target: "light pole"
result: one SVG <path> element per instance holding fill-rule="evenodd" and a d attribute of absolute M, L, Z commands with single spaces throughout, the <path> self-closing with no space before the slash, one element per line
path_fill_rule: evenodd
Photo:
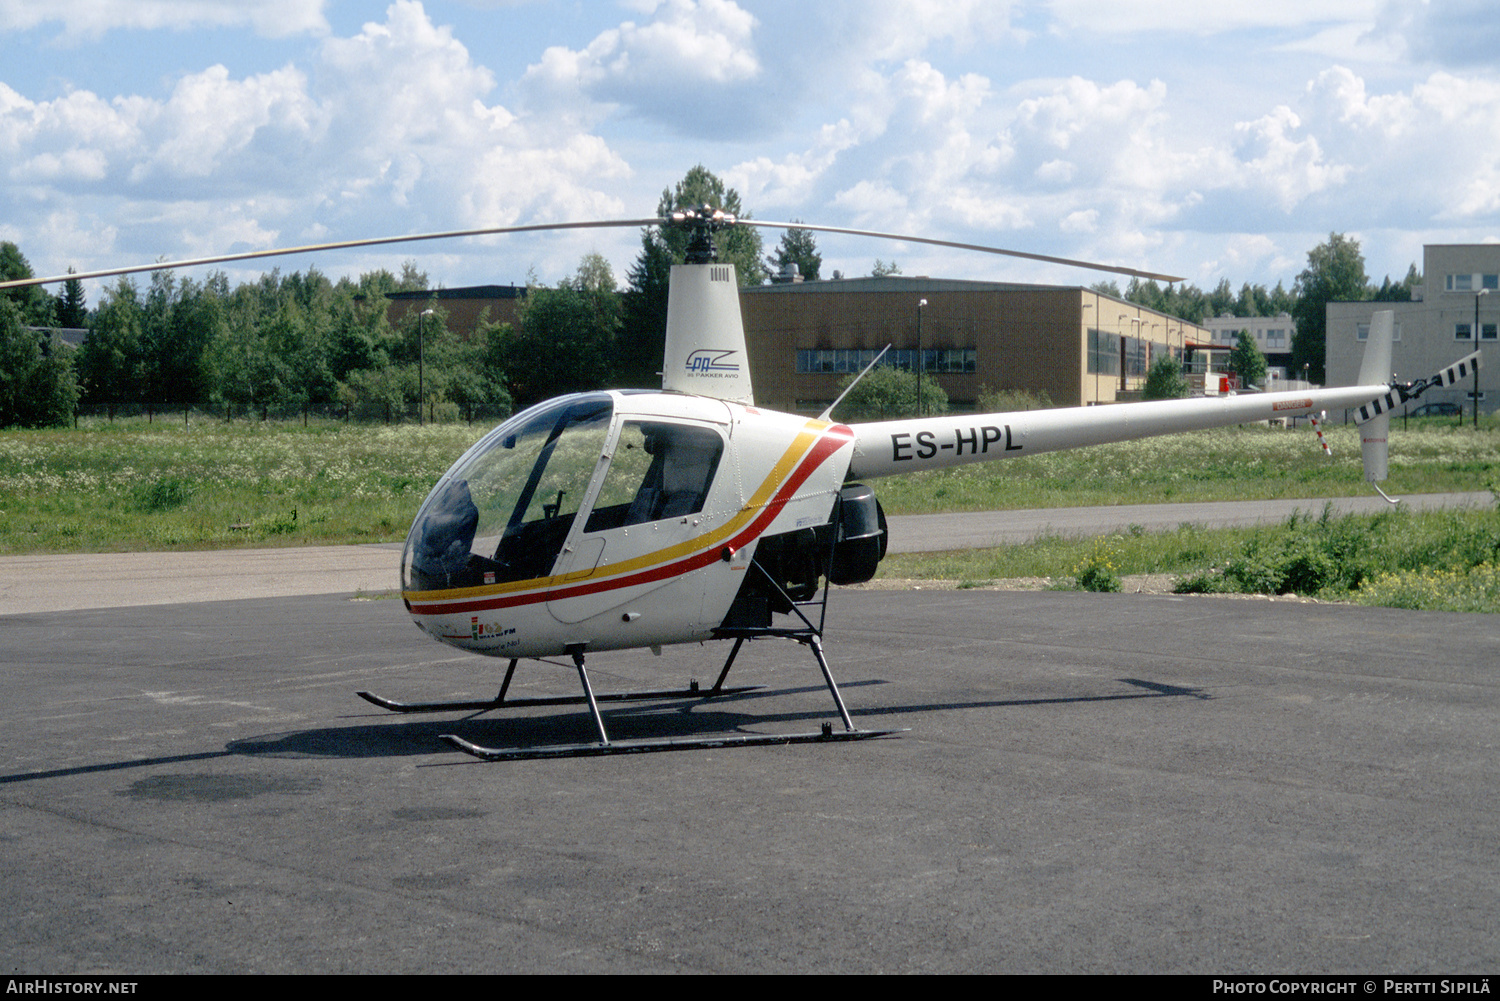
<path fill-rule="evenodd" d="M 1479 316 L 1480 298 L 1488 293 L 1490 289 L 1482 289 L 1475 294 L 1475 309 L 1473 331 L 1473 342 L 1478 352 L 1480 345 L 1480 323 Z M 1478 363 L 1473 366 L 1473 427 L 1477 432 L 1478 426 L 1479 387 L 1478 382 Z"/>
<path fill-rule="evenodd" d="M 1088 329 L 1085 325 L 1085 348 L 1094 371 L 1095 377 L 1095 393 L 1092 405 L 1099 405 L 1099 370 L 1100 364 L 1098 339 L 1100 335 L 1098 328 L 1098 314 L 1096 309 L 1095 318 L 1095 328 L 1091 339 L 1088 335 Z M 1082 322 L 1082 309 L 1095 309 L 1095 303 L 1082 303 L 1080 311 L 1080 322 Z"/>
<path fill-rule="evenodd" d="M 922 384 L 922 371 L 924 367 L 924 361 L 922 341 L 922 323 L 923 313 L 928 301 L 924 298 L 919 300 L 917 312 L 917 356 L 916 360 L 917 376 L 917 416 L 921 417 L 923 413 Z"/>
<path fill-rule="evenodd" d="M 424 421 L 423 408 L 425 400 L 424 383 L 425 341 L 425 318 L 433 314 L 434 310 L 428 309 L 419 314 L 419 391 L 418 408 L 419 426 L 423 425 Z"/>

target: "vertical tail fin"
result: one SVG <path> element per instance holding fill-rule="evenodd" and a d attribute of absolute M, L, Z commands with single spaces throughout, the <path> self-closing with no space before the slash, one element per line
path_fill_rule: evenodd
<path fill-rule="evenodd" d="M 1390 411 L 1401 402 L 1400 392 L 1394 389 L 1382 397 L 1361 408 L 1357 420 L 1360 428 L 1362 453 L 1365 477 L 1368 482 L 1377 483 L 1386 480 L 1388 471 L 1388 439 Z M 1379 311 L 1373 314 L 1357 384 L 1364 386 L 1387 384 L 1391 381 L 1392 349 L 1394 333 L 1394 314 L 1390 311 Z"/>
<path fill-rule="evenodd" d="M 754 403 L 735 270 L 729 263 L 674 265 L 671 270 L 662 389 L 710 397 L 749 405 Z"/>

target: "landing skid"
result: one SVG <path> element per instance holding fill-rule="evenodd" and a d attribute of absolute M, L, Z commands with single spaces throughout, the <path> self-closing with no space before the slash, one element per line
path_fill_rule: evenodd
<path fill-rule="evenodd" d="M 583 696 L 503 702 L 505 688 L 496 703 L 461 704 L 472 707 L 489 707 L 501 705 L 545 705 L 587 703 L 600 740 L 596 743 L 582 743 L 544 747 L 495 748 L 479 745 L 452 734 L 440 735 L 450 746 L 483 760 L 491 761 L 590 756 L 682 750 L 859 740 L 892 735 L 902 730 L 859 730 L 854 728 L 822 653 L 817 637 L 794 637 L 813 649 L 833 696 L 845 729 L 837 732 L 830 723 L 824 723 L 818 732 L 783 734 L 735 734 L 695 738 L 650 738 L 611 740 L 598 709 L 597 702 L 644 698 L 671 698 L 686 695 L 709 696 L 754 690 L 760 686 L 736 689 L 723 689 L 722 684 L 747 636 L 739 636 L 714 687 L 700 691 L 695 684 L 686 692 L 632 693 L 616 696 L 595 696 L 588 678 L 582 647 L 569 648 L 584 691 Z M 385 699 L 375 703 L 385 705 Z"/>
<path fill-rule="evenodd" d="M 457 750 L 487 761 L 593 756 L 615 754 L 805 743 L 825 743 L 870 739 L 898 734 L 905 730 L 864 730 L 855 728 L 824 655 L 821 642 L 823 619 L 826 615 L 828 584 L 823 585 L 821 599 L 810 602 L 794 602 L 771 575 L 753 559 L 751 564 L 781 596 L 803 625 L 778 629 L 767 625 L 716 629 L 715 638 L 734 638 L 734 645 L 712 688 L 703 691 L 694 679 L 689 688 L 595 695 L 586 670 L 583 643 L 568 647 L 583 691 L 582 695 L 507 700 L 506 695 L 517 665 L 517 659 L 511 659 L 499 693 L 494 700 L 411 703 L 396 702 L 362 691 L 356 694 L 375 705 L 394 712 L 484 711 L 512 707 L 586 704 L 600 741 L 553 746 L 497 748 L 478 745 L 451 733 L 440 737 Z M 709 698 L 758 690 L 761 686 L 725 688 L 723 683 L 746 639 L 774 637 L 789 638 L 808 648 L 815 657 L 844 727 L 839 732 L 828 722 L 817 732 L 778 734 L 741 733 L 697 738 L 645 738 L 611 741 L 599 711 L 598 703 L 681 698 Z M 815 626 L 799 606 L 820 605 L 819 623 Z"/>
<path fill-rule="evenodd" d="M 836 731 L 826 722 L 818 733 L 772 734 L 735 734 L 716 737 L 694 738 L 652 738 L 616 741 L 609 743 L 584 743 L 535 748 L 491 748 L 478 745 L 452 734 L 444 734 L 441 738 L 456 749 L 488 761 L 597 756 L 612 754 L 647 753 L 664 751 L 847 741 L 876 738 L 904 732 L 900 730 L 858 730 Z"/>

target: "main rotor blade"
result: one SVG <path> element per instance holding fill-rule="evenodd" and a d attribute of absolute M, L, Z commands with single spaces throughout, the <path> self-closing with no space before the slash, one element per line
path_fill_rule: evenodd
<path fill-rule="evenodd" d="M 1172 283 L 1185 281 L 1185 278 L 1123 267 L 987 246 L 915 236 L 847 228 L 788 222 L 776 222 L 739 218 L 739 224 L 772 228 L 795 229 L 851 235 L 925 244 L 1021 258 Z"/>
<path fill-rule="evenodd" d="M 605 220 L 479 228 L 397 236 L 338 241 L 147 264 L 0 282 L 0 289 L 91 279 L 323 251 L 488 235 L 607 228 L 645 227 L 673 225 L 673 219 L 653 218 L 627 220 Z M 738 218 L 731 223 L 768 228 L 799 229 L 931 245 L 1014 257 L 1173 283 L 1186 280 L 1181 277 L 1110 265 L 981 245 L 902 234 L 792 222 L 780 222 Z"/>
<path fill-rule="evenodd" d="M 0 289 L 115 276 L 304 253 L 411 242 L 501 234 L 604 228 L 640 227 L 662 225 L 664 220 L 657 218 L 644 219 L 538 224 L 458 230 L 421 234 L 340 241 L 294 247 L 245 252 L 177 261 L 169 261 L 41 278 L 33 278 L 0 282 Z"/>

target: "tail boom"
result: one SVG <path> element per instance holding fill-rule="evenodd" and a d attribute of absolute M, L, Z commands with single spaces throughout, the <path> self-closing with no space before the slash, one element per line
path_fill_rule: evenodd
<path fill-rule="evenodd" d="M 941 417 L 886 421 L 852 426 L 856 443 L 849 476 L 864 479 L 1177 433 L 1362 406 L 1389 391 L 1385 384 L 1315 390 L 1123 404 L 1106 406 L 987 414 L 952 414 Z"/>

